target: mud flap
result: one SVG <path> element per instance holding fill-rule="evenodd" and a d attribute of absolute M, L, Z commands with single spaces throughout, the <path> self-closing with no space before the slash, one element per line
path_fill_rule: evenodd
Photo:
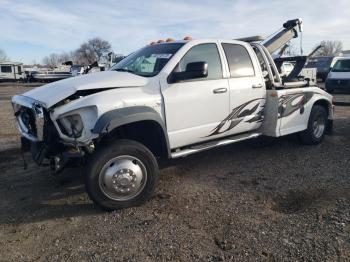
<path fill-rule="evenodd" d="M 35 163 L 40 166 L 43 162 L 48 151 L 48 147 L 46 146 L 44 142 L 33 142 L 32 141 L 30 150 L 32 154 L 32 157 Z"/>
<path fill-rule="evenodd" d="M 26 138 L 22 136 L 21 139 L 21 152 L 24 153 L 30 151 L 31 145 L 31 141 Z"/>
<path fill-rule="evenodd" d="M 327 121 L 325 134 L 328 135 L 332 135 L 333 133 L 333 121 L 332 119 L 328 119 Z"/>

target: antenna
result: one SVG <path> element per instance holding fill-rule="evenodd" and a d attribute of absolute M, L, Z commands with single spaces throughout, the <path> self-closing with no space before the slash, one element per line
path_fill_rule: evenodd
<path fill-rule="evenodd" d="M 303 33 L 304 32 L 300 31 L 300 48 L 301 56 L 303 56 Z"/>

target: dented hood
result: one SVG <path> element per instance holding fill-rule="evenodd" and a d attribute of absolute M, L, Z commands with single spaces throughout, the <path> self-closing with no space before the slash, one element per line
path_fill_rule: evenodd
<path fill-rule="evenodd" d="M 40 102 L 44 103 L 48 108 L 68 97 L 80 90 L 88 90 L 108 88 L 134 87 L 143 86 L 147 84 L 148 79 L 144 77 L 138 76 L 130 73 L 124 72 L 110 71 L 101 72 L 95 73 L 74 77 L 51 83 L 42 86 L 29 91 L 23 94 L 23 96 L 29 97 Z"/>

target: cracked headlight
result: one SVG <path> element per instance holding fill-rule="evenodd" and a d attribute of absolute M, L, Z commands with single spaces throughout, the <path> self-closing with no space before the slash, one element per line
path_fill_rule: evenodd
<path fill-rule="evenodd" d="M 80 115 L 78 114 L 74 114 L 72 115 L 65 116 L 63 117 L 58 119 L 57 122 L 63 134 L 73 138 L 77 138 L 81 136 L 84 128 L 83 122 Z"/>

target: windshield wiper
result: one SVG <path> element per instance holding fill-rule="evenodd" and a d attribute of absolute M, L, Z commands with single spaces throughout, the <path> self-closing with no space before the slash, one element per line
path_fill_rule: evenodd
<path fill-rule="evenodd" d="M 127 72 L 135 74 L 135 72 L 131 70 L 122 68 L 118 68 L 120 69 L 114 69 L 114 71 L 123 72 Z"/>

